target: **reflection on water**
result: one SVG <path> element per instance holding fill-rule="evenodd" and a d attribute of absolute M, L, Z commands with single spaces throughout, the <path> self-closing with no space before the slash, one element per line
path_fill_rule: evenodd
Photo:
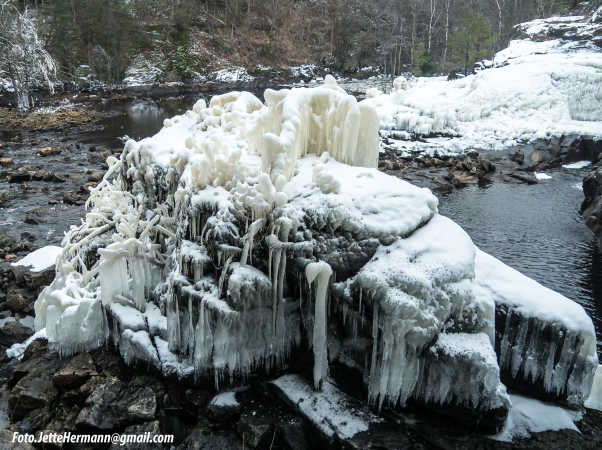
<path fill-rule="evenodd" d="M 583 199 L 583 192 L 578 188 L 587 170 L 574 170 L 561 169 L 550 172 L 552 179 L 534 186 L 497 183 L 485 188 L 471 187 L 444 195 L 440 199 L 440 212 L 456 221 L 468 232 L 477 246 L 544 285 L 580 303 L 594 319 L 598 335 L 599 354 L 602 346 L 602 260 L 592 233 L 587 229 L 579 212 L 579 207 Z"/>

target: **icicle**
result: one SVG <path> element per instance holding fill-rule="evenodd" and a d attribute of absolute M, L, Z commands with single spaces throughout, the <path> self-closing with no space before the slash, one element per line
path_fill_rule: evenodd
<path fill-rule="evenodd" d="M 247 265 L 247 259 L 251 265 L 252 263 L 252 254 L 253 244 L 254 238 L 256 234 L 265 224 L 265 219 L 262 218 L 257 220 L 252 223 L 245 237 L 243 238 L 245 243 L 243 248 L 243 252 L 241 258 L 241 265 Z"/>
<path fill-rule="evenodd" d="M 378 390 L 376 386 L 378 382 L 378 368 L 377 364 L 378 358 L 378 346 L 379 324 L 379 306 L 377 302 L 373 302 L 373 313 L 372 341 L 372 352 L 370 368 L 369 393 L 369 402 L 373 404 L 375 403 L 378 395 Z"/>
<path fill-rule="evenodd" d="M 327 313 L 326 296 L 330 278 L 332 274 L 332 269 L 328 263 L 322 261 L 308 264 L 305 269 L 306 277 L 310 286 L 317 277 L 313 341 L 314 363 L 314 385 L 315 389 L 321 389 L 322 381 L 326 378 L 328 370 L 327 341 L 326 343 L 327 325 Z"/>

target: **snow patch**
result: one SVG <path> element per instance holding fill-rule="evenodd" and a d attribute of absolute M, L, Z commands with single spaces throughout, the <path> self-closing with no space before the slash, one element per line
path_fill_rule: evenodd
<path fill-rule="evenodd" d="M 62 248 L 57 246 L 46 246 L 30 253 L 18 261 L 11 264 L 12 266 L 19 267 L 17 266 L 29 267 L 31 272 L 41 272 L 55 265 L 56 259 L 62 253 Z"/>

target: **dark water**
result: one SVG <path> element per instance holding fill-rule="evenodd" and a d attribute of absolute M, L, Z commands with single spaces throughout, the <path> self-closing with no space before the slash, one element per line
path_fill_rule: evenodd
<path fill-rule="evenodd" d="M 486 188 L 472 187 L 453 191 L 440 197 L 440 212 L 454 220 L 466 230 L 478 247 L 546 286 L 581 304 L 594 319 L 598 335 L 598 354 L 602 352 L 602 258 L 597 248 L 593 233 L 585 226 L 579 210 L 583 197 L 581 182 L 591 167 L 580 169 L 560 169 L 548 172 L 552 179 L 536 185 L 496 183 Z"/>

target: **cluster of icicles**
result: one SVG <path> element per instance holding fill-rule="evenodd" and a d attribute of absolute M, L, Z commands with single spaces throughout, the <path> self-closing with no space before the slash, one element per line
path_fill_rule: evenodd
<path fill-rule="evenodd" d="M 91 208 L 81 226 L 74 227 L 65 235 L 64 250 L 56 265 L 56 280 L 44 290 L 36 303 L 36 329 L 45 329 L 49 342 L 62 354 L 66 355 L 103 346 L 113 334 L 124 334 L 137 341 L 128 343 L 127 348 L 150 347 L 143 350 L 164 366 L 184 356 L 197 373 L 212 369 L 247 372 L 282 353 L 287 353 L 299 338 L 289 330 L 296 327 L 282 319 L 283 287 L 289 246 L 286 245 L 293 222 L 281 213 L 274 219 L 274 211 L 288 201 L 282 191 L 285 184 L 294 175 L 297 160 L 310 153 L 326 152 L 347 164 L 375 167 L 378 155 L 378 120 L 373 109 L 359 104 L 342 90 L 330 76 L 322 88 L 275 92 L 266 90 L 266 107 L 249 93 L 231 93 L 213 98 L 209 106 L 200 100 L 189 113 L 167 121 L 155 144 L 168 145 L 170 137 L 161 142 L 161 135 L 194 128 L 200 131 L 184 141 L 184 151 L 154 147 L 146 142 L 127 142 L 121 160 L 109 159 L 109 169 L 101 182 L 92 192 L 86 206 Z M 197 219 L 189 212 L 190 198 L 196 192 L 219 188 L 228 193 L 229 208 L 212 208 L 228 228 L 232 213 L 253 218 L 239 248 L 220 248 L 218 261 L 212 261 L 221 272 L 217 280 L 206 276 L 203 267 L 210 260 L 202 240 L 213 240 L 206 231 L 207 223 L 188 224 Z M 277 222 L 276 232 L 265 237 L 269 249 L 269 278 L 272 290 L 271 339 L 258 335 L 257 320 L 262 321 L 244 308 L 242 312 L 234 310 L 222 298 L 236 279 L 261 285 L 264 274 L 251 266 L 255 235 L 270 223 Z M 316 287 L 312 346 L 315 355 L 314 382 L 318 389 L 327 373 L 327 293 L 333 269 L 323 261 L 308 261 L 304 272 L 309 286 Z M 186 228 L 203 227 L 200 242 L 185 241 Z M 157 305 L 165 315 L 166 326 L 155 322 Z M 265 343 L 261 349 L 253 348 L 253 338 Z M 118 302 L 133 312 L 123 313 L 123 309 L 110 306 Z M 123 336 L 112 336 L 118 346 Z M 253 164 L 257 155 L 262 164 Z M 235 150 L 248 145 L 247 151 Z"/>

